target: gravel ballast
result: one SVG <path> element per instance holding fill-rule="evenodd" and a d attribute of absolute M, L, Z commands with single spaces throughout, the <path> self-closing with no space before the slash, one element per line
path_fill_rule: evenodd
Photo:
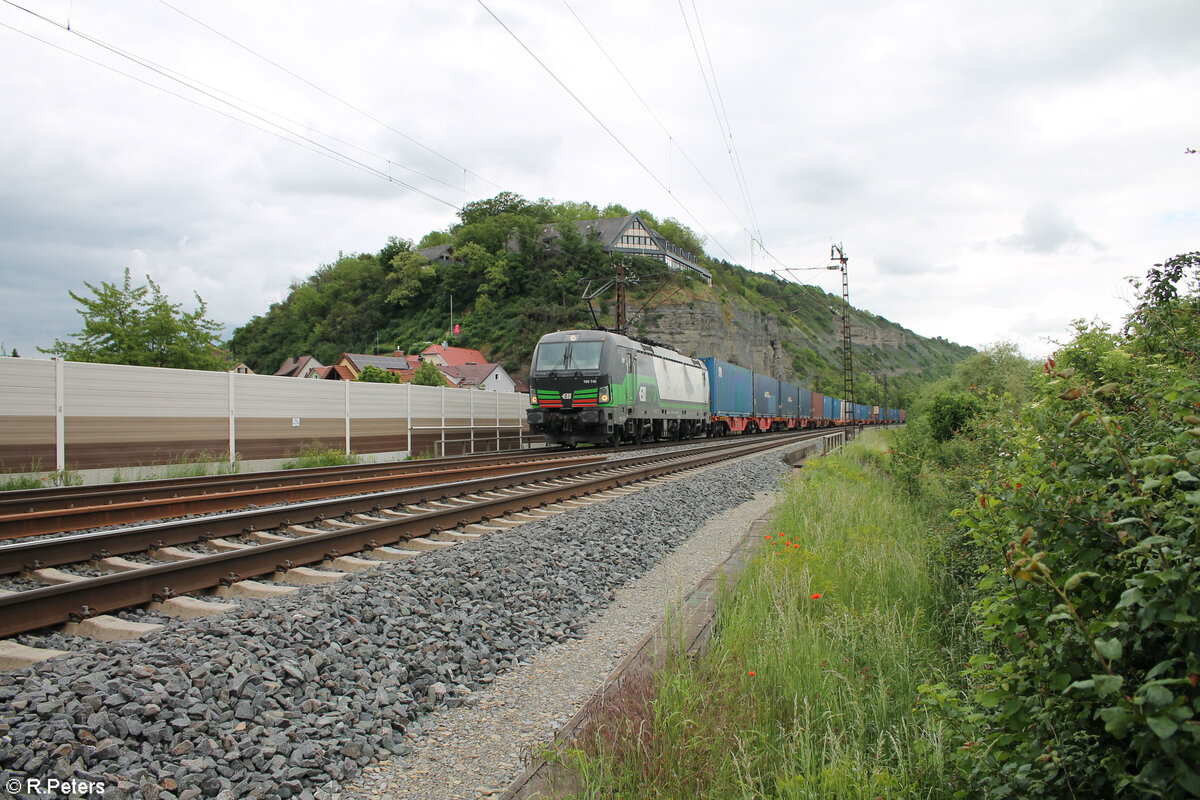
<path fill-rule="evenodd" d="M 617 590 L 646 572 L 710 518 L 775 488 L 789 468 L 774 455 L 740 460 L 611 500 L 374 570 L 268 602 L 246 601 L 222 617 L 173 622 L 142 641 L 115 643 L 83 642 L 58 635 L 22 638 L 25 644 L 71 650 L 73 654 L 29 670 L 0 674 L 0 780 L 33 778 L 104 782 L 106 797 L 190 798 L 207 797 L 330 797 L 375 759 L 399 762 L 412 753 L 412 736 L 430 724 L 430 712 L 486 701 L 490 684 L 550 645 L 580 638 L 588 618 L 611 603 Z"/>

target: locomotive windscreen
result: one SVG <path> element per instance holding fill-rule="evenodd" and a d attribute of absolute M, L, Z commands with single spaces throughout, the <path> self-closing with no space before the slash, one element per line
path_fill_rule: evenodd
<path fill-rule="evenodd" d="M 535 363 L 533 369 L 538 372 L 588 370 L 599 370 L 603 341 L 576 341 L 574 342 L 543 342 L 538 345 Z"/>

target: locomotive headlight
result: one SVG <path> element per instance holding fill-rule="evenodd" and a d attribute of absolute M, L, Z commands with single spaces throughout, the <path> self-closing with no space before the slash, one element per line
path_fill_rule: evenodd
<path fill-rule="evenodd" d="M 599 394 L 599 403 L 608 403 L 610 398 L 607 389 L 603 389 Z"/>
<path fill-rule="evenodd" d="M 530 395 L 530 401 L 531 405 L 538 405 L 539 401 L 535 393 Z"/>

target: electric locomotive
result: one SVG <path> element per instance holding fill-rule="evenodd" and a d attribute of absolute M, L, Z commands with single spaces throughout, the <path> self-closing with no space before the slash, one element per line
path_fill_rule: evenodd
<path fill-rule="evenodd" d="M 573 447 L 580 443 L 617 445 L 621 442 L 688 438 L 706 433 L 709 426 L 709 376 L 703 363 L 664 347 L 656 346 L 608 331 L 576 330 L 550 333 L 542 337 L 534 351 L 530 377 L 530 405 L 527 416 L 531 430 L 544 435 L 548 443 Z"/>

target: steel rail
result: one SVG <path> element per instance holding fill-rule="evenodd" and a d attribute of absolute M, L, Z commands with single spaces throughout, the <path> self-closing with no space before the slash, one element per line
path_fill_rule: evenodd
<path fill-rule="evenodd" d="M 601 466 L 601 462 L 592 461 L 584 464 L 575 464 L 469 480 L 455 481 L 410 488 L 303 502 L 266 509 L 255 509 L 54 538 L 0 545 L 0 575 L 103 558 L 229 536 L 233 536 L 347 515 L 377 511 L 383 508 L 418 504 L 458 494 L 468 494 L 509 488 L 519 480 L 556 480 L 578 476 L 581 466 Z"/>
<path fill-rule="evenodd" d="M 460 465 L 492 463 L 507 463 L 559 457 L 577 457 L 591 454 L 547 449 L 530 449 L 431 459 L 362 463 L 335 466 L 157 479 L 77 486 L 68 486 L 6 491 L 0 494 L 0 514 L 34 511 L 91 504 L 110 504 L 119 496 L 143 499 L 181 494 L 202 494 L 208 491 L 224 491 L 237 486 L 255 487 L 313 482 L 332 476 L 347 476 L 432 471 Z"/>
<path fill-rule="evenodd" d="M 500 451 L 470 455 L 403 461 L 394 461 L 230 474 L 155 479 L 115 483 L 8 490 L 0 493 L 0 515 L 78 506 L 86 504 L 109 505 L 122 495 L 138 499 L 174 496 L 185 490 L 187 494 L 202 494 L 241 485 L 255 487 L 309 482 L 327 476 L 343 476 L 381 474 L 392 472 L 411 472 L 432 471 L 453 466 L 489 463 L 518 463 L 523 461 L 567 459 L 643 450 L 645 446 L 628 445 L 616 447 L 573 449 L 542 448 Z M 695 446 L 697 440 L 659 441 L 655 447 L 664 448 Z"/>
<path fill-rule="evenodd" d="M 443 482 L 462 476 L 484 474 L 502 475 L 515 473 L 533 464 L 598 462 L 607 458 L 601 454 L 572 457 L 478 465 L 457 465 L 444 469 L 348 477 L 328 476 L 320 481 L 236 488 L 239 484 L 253 481 L 231 482 L 232 491 L 191 494 L 172 494 L 103 504 L 56 508 L 30 512 L 0 513 L 0 539 L 13 539 L 50 533 L 58 533 L 88 528 L 244 508 L 251 504 L 262 505 L 284 502 L 292 503 L 328 497 L 416 486 L 439 480 Z"/>
<path fill-rule="evenodd" d="M 257 531 L 265 531 L 300 523 L 375 511 L 382 508 L 418 504 L 458 494 L 492 491 L 511 487 L 518 481 L 555 480 L 573 478 L 589 467 L 603 469 L 634 463 L 650 463 L 669 458 L 668 454 L 642 454 L 611 460 L 557 461 L 556 466 L 516 473 L 385 491 L 307 501 L 274 508 L 261 508 L 39 540 L 23 541 L 0 545 L 0 575 L 10 575 L 42 568 L 87 561 Z M 726 442 L 702 447 L 720 452 L 732 445 Z"/>
<path fill-rule="evenodd" d="M 731 448 L 655 459 L 655 463 L 625 463 L 620 470 L 613 462 L 600 472 L 607 473 L 586 482 L 537 488 L 456 508 L 417 513 L 411 516 L 309 535 L 282 542 L 259 545 L 243 549 L 0 596 L 0 636 L 5 636 L 213 587 L 222 583 L 283 571 L 301 564 L 312 563 L 425 535 L 576 498 L 583 494 L 599 492 L 647 479 L 804 441 L 799 438 L 789 441 L 759 441 Z"/>

